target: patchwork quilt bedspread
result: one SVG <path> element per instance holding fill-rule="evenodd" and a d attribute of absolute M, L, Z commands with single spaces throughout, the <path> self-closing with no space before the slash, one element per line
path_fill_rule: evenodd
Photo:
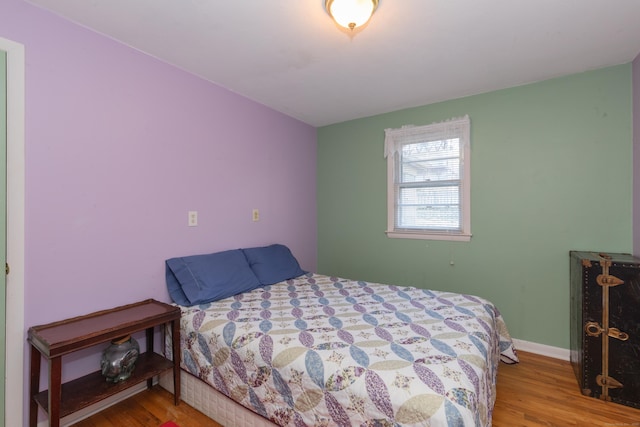
<path fill-rule="evenodd" d="M 490 426 L 495 397 L 495 384 L 499 360 L 514 364 L 518 360 L 505 324 L 497 308 L 487 300 L 474 296 L 350 280 L 310 273 L 300 277 L 200 306 L 182 307 L 181 332 L 182 367 L 242 405 L 282 426 Z"/>

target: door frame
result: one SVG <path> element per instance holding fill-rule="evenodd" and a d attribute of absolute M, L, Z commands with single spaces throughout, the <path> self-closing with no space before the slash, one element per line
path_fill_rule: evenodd
<path fill-rule="evenodd" d="M 26 336 L 24 322 L 25 230 L 25 48 L 22 44 L 0 37 L 0 50 L 6 51 L 7 73 L 7 163 L 6 167 L 7 179 L 7 210 L 6 214 L 7 230 L 7 261 L 10 267 L 10 273 L 6 279 L 6 349 L 5 360 L 6 366 L 5 397 L 5 408 L 20 408 L 20 410 L 6 411 L 5 420 L 7 426 L 22 426 L 24 417 L 24 388 L 27 378 L 24 368 L 24 357 L 26 346 Z"/>

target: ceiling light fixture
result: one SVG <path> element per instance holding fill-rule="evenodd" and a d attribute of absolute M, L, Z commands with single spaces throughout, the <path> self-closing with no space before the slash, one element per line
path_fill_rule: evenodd
<path fill-rule="evenodd" d="M 363 26 L 367 23 L 378 6 L 378 0 L 325 0 L 325 7 L 327 11 L 337 24 L 352 31 L 356 28 Z"/>

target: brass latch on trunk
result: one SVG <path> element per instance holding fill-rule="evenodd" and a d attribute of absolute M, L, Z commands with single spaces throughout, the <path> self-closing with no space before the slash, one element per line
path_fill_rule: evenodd
<path fill-rule="evenodd" d="M 624 281 L 614 276 L 610 275 L 601 274 L 597 276 L 596 281 L 600 286 L 608 286 L 610 287 L 619 285 L 624 284 Z"/>
<path fill-rule="evenodd" d="M 624 385 L 612 377 L 609 376 L 597 375 L 596 380 L 597 384 L 603 387 L 612 388 L 622 388 L 623 386 Z"/>
<path fill-rule="evenodd" d="M 596 337 L 603 333 L 604 329 L 596 322 L 586 322 L 584 329 L 587 335 Z M 622 341 L 625 341 L 629 339 L 629 335 L 627 333 L 623 332 L 616 328 L 609 328 L 606 334 L 610 337 L 618 339 Z"/>
<path fill-rule="evenodd" d="M 609 389 L 618 388 L 622 388 L 623 384 L 609 376 L 609 337 L 624 341 L 629 340 L 629 335 L 615 328 L 609 326 L 610 301 L 609 294 L 609 288 L 623 284 L 624 281 L 614 276 L 609 274 L 609 270 L 612 265 L 611 257 L 606 254 L 599 254 L 602 273 L 596 277 L 596 281 L 602 290 L 602 323 L 592 322 L 587 322 L 584 327 L 586 334 L 593 337 L 601 336 L 602 344 L 602 373 L 596 377 L 596 382 L 602 389 L 601 399 L 606 400 L 610 400 Z"/>

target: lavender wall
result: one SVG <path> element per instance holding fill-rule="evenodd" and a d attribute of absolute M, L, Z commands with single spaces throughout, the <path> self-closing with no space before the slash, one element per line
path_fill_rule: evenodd
<path fill-rule="evenodd" d="M 0 7 L 0 36 L 26 45 L 26 184 L 25 323 L 27 327 L 153 297 L 163 301 L 170 301 L 165 286 L 163 261 L 169 257 L 280 242 L 288 245 L 305 269 L 316 270 L 316 129 L 221 88 L 19 0 L 2 0 Z M 70 358 L 62 373 L 66 380 L 96 369 L 96 350 Z M 187 227 L 187 212 L 198 210 L 199 227 Z M 251 209 L 260 208 L 260 222 L 252 222 Z"/>
<path fill-rule="evenodd" d="M 632 109 L 633 119 L 633 251 L 634 255 L 640 257 L 640 53 L 632 63 L 632 67 L 633 107 Z"/>

